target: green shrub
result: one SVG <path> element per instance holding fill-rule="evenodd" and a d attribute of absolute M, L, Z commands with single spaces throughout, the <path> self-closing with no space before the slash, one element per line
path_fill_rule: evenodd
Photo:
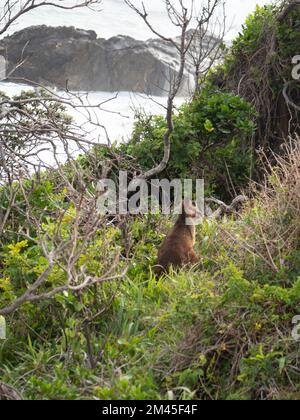
<path fill-rule="evenodd" d="M 241 188 L 247 183 L 253 169 L 253 160 L 251 142 L 251 137 L 255 130 L 254 122 L 255 112 L 251 106 L 239 97 L 228 93 L 222 93 L 207 87 L 203 90 L 190 102 L 183 105 L 174 117 L 174 131 L 171 142 L 171 158 L 165 173 L 161 175 L 171 179 L 182 178 L 205 178 L 207 190 L 212 191 L 222 197 L 230 196 L 233 192 L 232 187 Z M 149 169 L 159 162 L 163 154 L 163 136 L 166 126 L 163 117 L 150 117 L 141 115 L 136 123 L 132 138 L 124 148 L 128 155 L 135 157 L 140 166 L 145 170 Z"/>

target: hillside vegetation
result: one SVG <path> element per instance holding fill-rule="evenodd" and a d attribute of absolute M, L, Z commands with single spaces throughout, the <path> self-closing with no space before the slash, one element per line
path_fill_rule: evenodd
<path fill-rule="evenodd" d="M 243 31 L 226 54 L 224 63 L 209 74 L 195 97 L 180 108 L 174 117 L 171 160 L 163 175 L 170 178 L 206 177 L 206 193 L 227 200 L 245 188 L 250 198 L 239 213 L 216 220 L 206 218 L 197 229 L 197 252 L 200 257 L 199 265 L 168 274 L 157 280 L 152 272 L 159 245 L 174 220 L 160 214 L 128 217 L 124 224 L 110 222 L 91 229 L 91 212 L 76 206 L 76 193 L 86 181 L 92 194 L 94 187 L 93 181 L 99 170 L 99 161 L 114 161 L 109 173 L 113 180 L 121 168 L 132 172 L 151 168 L 155 159 L 159 160 L 163 151 L 162 138 L 166 122 L 160 117 L 138 116 L 132 137 L 127 145 L 113 146 L 113 151 L 100 147 L 80 156 L 74 165 L 68 163 L 58 169 L 29 177 L 21 176 L 19 182 L 9 186 L 9 180 L 0 186 L 0 308 L 8 307 L 27 291 L 48 268 L 44 247 L 51 250 L 59 239 L 63 245 L 60 257 L 54 262 L 42 287 L 43 299 L 24 302 L 6 316 L 7 340 L 0 340 L 0 380 L 16 389 L 26 399 L 300 399 L 299 343 L 293 334 L 293 318 L 300 314 L 300 146 L 298 114 L 294 113 L 288 131 L 276 132 L 274 126 L 281 122 L 280 89 L 289 78 L 289 57 L 299 52 L 299 8 L 291 14 L 289 29 L 278 18 L 278 10 L 272 6 L 258 9 L 247 21 Z M 30 103 L 30 94 L 22 94 L 24 104 L 14 112 L 25 134 L 30 121 L 30 112 L 42 120 L 46 111 L 64 131 L 71 122 L 62 105 L 45 111 Z M 82 266 L 86 275 L 110 280 L 92 284 L 90 288 L 67 290 L 63 288 L 69 274 L 65 268 L 67 259 L 75 262 L 70 266 L 79 273 Z M 1 226 L 11 199 L 12 187 L 15 204 L 5 221 L 5 230 Z M 22 146 L 17 137 L 9 138 L 9 147 L 18 151 Z M 274 49 L 266 54 L 266 37 L 270 38 Z M 75 231 L 78 248 L 71 249 Z M 63 289 L 52 296 L 49 291 L 56 287 Z M 299 90 L 297 86 L 291 97 L 296 101 Z M 112 267 L 117 269 L 117 276 L 109 276 Z M 82 179 L 77 176 L 76 167 L 83 171 Z M 65 255 L 63 246 L 71 248 L 70 254 Z M 241 76 L 245 81 L 239 90 Z M 43 229 L 36 230 L 37 221 Z"/>

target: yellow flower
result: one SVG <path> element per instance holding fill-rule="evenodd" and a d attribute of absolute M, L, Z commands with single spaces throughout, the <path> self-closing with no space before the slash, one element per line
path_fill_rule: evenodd
<path fill-rule="evenodd" d="M 255 329 L 256 331 L 260 331 L 262 328 L 262 324 L 260 323 L 256 323 L 255 325 Z"/>

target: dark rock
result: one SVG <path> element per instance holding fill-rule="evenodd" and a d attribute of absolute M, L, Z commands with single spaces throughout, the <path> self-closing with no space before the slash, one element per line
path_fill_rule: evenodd
<path fill-rule="evenodd" d="M 0 51 L 4 51 L 8 64 L 8 73 L 11 80 L 35 83 L 51 86 L 56 86 L 59 90 L 67 87 L 72 90 L 91 91 L 133 91 L 156 95 L 165 95 L 169 87 L 170 72 L 174 74 L 178 65 L 178 61 L 175 49 L 159 40 L 139 41 L 127 36 L 116 36 L 108 40 L 97 38 L 96 32 L 82 30 L 71 27 L 60 27 L 54 28 L 43 25 L 27 28 L 5 38 L 0 41 Z M 190 75 L 186 74 L 182 85 L 181 94 L 188 89 Z"/>

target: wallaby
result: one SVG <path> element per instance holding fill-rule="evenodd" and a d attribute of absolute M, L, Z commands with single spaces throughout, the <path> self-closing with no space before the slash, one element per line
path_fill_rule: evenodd
<path fill-rule="evenodd" d="M 159 250 L 157 264 L 154 268 L 155 274 L 159 276 L 170 269 L 171 267 L 176 268 L 182 267 L 189 264 L 196 264 L 198 261 L 194 248 L 196 237 L 196 230 L 195 226 L 199 220 L 201 214 L 195 202 L 189 199 L 185 199 L 182 203 L 182 214 L 180 214 L 173 228 L 166 237 Z"/>

